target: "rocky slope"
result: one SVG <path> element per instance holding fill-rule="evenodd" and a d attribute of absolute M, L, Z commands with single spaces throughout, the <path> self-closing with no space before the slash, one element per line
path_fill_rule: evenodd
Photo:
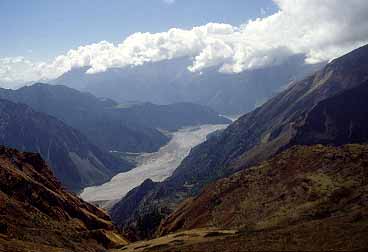
<path fill-rule="evenodd" d="M 297 133 L 289 145 L 302 144 L 309 144 L 324 143 L 338 145 L 354 142 L 355 143 L 366 142 L 368 138 L 368 108 L 367 104 L 368 90 L 368 80 L 356 87 L 321 102 L 310 112 L 303 123 L 298 127 L 297 125 Z"/>
<path fill-rule="evenodd" d="M 110 153 L 103 151 L 91 143 L 79 132 L 71 128 L 55 118 L 41 113 L 36 112 L 28 106 L 14 103 L 6 100 L 0 100 L 0 144 L 12 147 L 24 151 L 38 152 L 50 165 L 56 177 L 70 190 L 78 190 L 84 187 L 102 183 L 108 180 L 116 173 L 130 169 L 131 165 L 123 160 L 113 157 Z"/>
<path fill-rule="evenodd" d="M 64 190 L 59 182 L 53 176 L 47 165 L 38 154 L 17 152 L 17 150 L 0 147 L 0 251 L 36 252 L 87 251 L 106 251 L 105 249 L 126 244 L 127 240 L 115 232 L 109 217 L 105 213 Z"/>
<path fill-rule="evenodd" d="M 368 179 L 368 145 L 360 145 L 356 144 L 337 147 L 330 147 L 321 145 L 311 146 L 300 146 L 294 147 L 259 165 L 245 170 L 211 184 L 197 197 L 186 201 L 161 225 L 160 234 L 166 234 L 174 231 L 208 227 L 226 229 L 241 229 L 255 231 L 276 228 L 284 228 L 295 224 L 299 225 L 304 222 L 312 222 L 344 219 L 364 223 L 368 218 Z M 364 227 L 368 230 L 368 225 Z"/>
<path fill-rule="evenodd" d="M 206 187 L 199 196 L 186 201 L 162 223 L 159 232 L 160 238 L 131 244 L 124 247 L 124 251 L 248 251 L 288 251 L 363 250 L 368 248 L 368 242 L 366 238 L 368 234 L 368 179 L 368 145 L 355 144 L 338 147 L 330 147 L 319 145 L 294 147 L 261 164 L 220 180 Z"/>
<path fill-rule="evenodd" d="M 139 197 L 135 197 L 133 191 L 112 209 L 112 218 L 120 227 L 127 231 L 134 230 L 138 238 L 150 237 L 155 233 L 158 223 L 171 212 L 186 198 L 197 195 L 202 190 L 204 186 L 220 178 L 224 177 L 268 159 L 283 150 L 291 146 L 306 129 L 303 127 L 311 111 L 321 102 L 332 97 L 362 84 L 368 79 L 368 46 L 364 46 L 330 63 L 322 70 L 300 82 L 295 83 L 259 108 L 241 118 L 227 128 L 220 136 L 211 138 L 200 146 L 196 147 L 182 163 L 170 178 L 163 182 L 155 185 L 154 189 L 149 190 Z M 135 210 L 129 214 L 121 215 L 119 209 L 124 208 L 126 204 L 135 205 Z M 358 135 L 365 136 L 364 131 L 367 127 L 351 127 Z M 358 120 L 355 125 L 366 121 L 352 115 L 351 120 Z M 338 141 L 330 138 L 328 142 L 333 143 Z M 348 142 L 355 139 L 347 138 Z M 146 226 L 151 227 L 148 232 Z"/>
<path fill-rule="evenodd" d="M 160 147 L 168 142 L 169 138 L 157 129 L 170 130 L 176 130 L 182 127 L 191 126 L 202 124 L 214 124 L 229 123 L 230 121 L 220 116 L 215 112 L 205 107 L 198 105 L 185 103 L 160 106 L 148 103 L 142 104 L 121 105 L 114 101 L 109 99 L 100 99 L 88 93 L 84 93 L 64 86 L 57 86 L 37 83 L 31 86 L 21 88 L 17 90 L 12 90 L 0 89 L 0 97 L 16 102 L 27 104 L 35 110 L 41 112 L 54 116 L 67 124 L 83 133 L 92 142 L 101 148 L 111 151 L 111 150 L 125 152 L 148 152 L 157 151 Z"/>

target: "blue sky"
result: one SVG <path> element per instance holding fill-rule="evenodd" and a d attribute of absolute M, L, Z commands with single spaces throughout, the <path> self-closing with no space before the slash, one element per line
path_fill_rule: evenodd
<path fill-rule="evenodd" d="M 188 28 L 213 22 L 217 22 L 238 25 L 244 23 L 249 19 L 253 19 L 261 16 L 261 9 L 266 10 L 268 15 L 278 10 L 272 0 L 177 0 L 170 4 L 162 0 L 0 0 L 0 57 L 24 56 L 32 60 L 49 60 L 56 56 L 66 52 L 72 48 L 104 40 L 115 43 L 120 42 L 130 34 L 137 32 L 161 32 L 173 27 L 180 28 Z"/>
<path fill-rule="evenodd" d="M 87 67 L 87 74 L 95 74 L 111 68 L 121 68 L 187 56 L 192 61 L 187 70 L 194 72 L 199 72 L 209 67 L 217 67 L 220 72 L 231 74 L 278 64 L 294 54 L 305 54 L 306 63 L 317 63 L 331 60 L 368 43 L 368 0 L 339 1 L 335 0 L 0 0 L 0 86 L 5 84 L 8 88 L 24 82 L 55 79 L 74 68 Z"/>

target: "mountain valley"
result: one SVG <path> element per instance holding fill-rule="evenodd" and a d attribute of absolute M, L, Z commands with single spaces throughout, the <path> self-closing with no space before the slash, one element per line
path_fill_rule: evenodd
<path fill-rule="evenodd" d="M 368 251 L 368 0 L 337 1 L 333 0 L 203 0 L 199 1 L 165 0 L 146 1 L 0 0 L 0 202 L 0 252 L 234 252 L 257 251 Z"/>
<path fill-rule="evenodd" d="M 170 178 L 161 183 L 156 183 L 147 190 L 137 189 L 131 192 L 111 209 L 112 219 L 117 225 L 128 233 L 133 233 L 137 239 L 153 238 L 162 220 L 174 211 L 182 201 L 190 197 L 198 196 L 205 186 L 218 179 L 255 165 L 292 146 L 304 128 L 302 126 L 306 116 L 314 114 L 309 112 L 319 103 L 338 94 L 350 96 L 342 92 L 362 85 L 363 90 L 368 76 L 368 45 L 354 51 L 345 56 L 335 60 L 314 75 L 293 85 L 263 105 L 252 112 L 243 116 L 228 127 L 220 136 L 210 139 L 192 150 L 188 157 L 183 161 Z M 351 125 L 360 125 L 356 127 L 341 127 L 340 132 L 331 136 L 325 144 L 334 143 L 339 134 L 352 136 L 357 135 L 361 136 L 359 143 L 368 141 L 364 138 L 367 127 L 366 121 L 361 119 L 354 114 L 348 113 L 343 118 L 347 122 L 352 121 Z M 343 107 L 353 107 L 357 102 L 353 99 L 349 101 L 344 100 Z M 354 138 L 346 138 L 338 144 L 354 143 Z M 339 121 L 334 127 L 347 124 Z M 125 206 L 129 206 L 130 212 L 123 211 Z M 349 129 L 357 132 L 342 133 Z M 340 111 L 340 107 L 334 107 L 335 111 Z M 363 111 L 362 118 L 366 117 Z M 313 140 L 310 144 L 316 144 Z M 359 104 L 359 108 L 363 105 Z"/>

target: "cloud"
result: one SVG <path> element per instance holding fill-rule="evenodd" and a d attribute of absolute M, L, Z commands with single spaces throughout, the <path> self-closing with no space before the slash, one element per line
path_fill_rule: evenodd
<path fill-rule="evenodd" d="M 33 63 L 22 58 L 23 68 L 17 66 L 13 69 L 14 62 L 8 59 L 8 63 L 0 61 L 0 79 L 50 79 L 57 77 L 73 68 L 80 67 L 89 67 L 87 73 L 92 74 L 105 71 L 110 68 L 119 68 L 186 56 L 193 59 L 192 65 L 188 66 L 189 71 L 199 71 L 212 66 L 218 66 L 219 71 L 229 73 L 237 73 L 247 70 L 278 64 L 291 55 L 300 53 L 305 54 L 307 63 L 314 63 L 329 60 L 342 55 L 368 42 L 368 2 L 364 0 L 351 0 L 347 1 L 329 0 L 273 0 L 279 6 L 279 11 L 271 15 L 252 20 L 238 27 L 227 24 L 212 23 L 187 30 L 174 28 L 162 33 L 134 33 L 121 43 L 115 45 L 106 41 L 84 46 L 71 50 L 64 55 L 59 56 L 49 63 Z M 24 69 L 22 74 L 19 69 Z"/>
<path fill-rule="evenodd" d="M 170 5 L 175 3 L 177 1 L 175 0 L 164 0 L 162 1 L 166 4 L 169 4 Z"/>
<path fill-rule="evenodd" d="M 40 75 L 37 71 L 38 67 L 39 67 L 37 63 L 34 63 L 28 60 L 23 57 L 15 57 L 11 58 L 0 58 L 0 80 L 3 82 L 18 82 L 31 80 L 35 80 L 39 79 Z"/>

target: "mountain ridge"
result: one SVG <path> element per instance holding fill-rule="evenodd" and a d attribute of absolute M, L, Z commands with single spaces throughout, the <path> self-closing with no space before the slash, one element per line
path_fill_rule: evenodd
<path fill-rule="evenodd" d="M 147 238 L 148 231 L 148 239 L 153 236 L 161 220 L 173 211 L 186 198 L 198 195 L 206 185 L 220 178 L 228 176 L 240 170 L 250 167 L 270 158 L 285 149 L 295 136 L 298 129 L 294 126 L 301 126 L 309 112 L 320 102 L 359 85 L 368 79 L 368 44 L 340 58 L 333 61 L 320 71 L 304 80 L 295 83 L 260 107 L 242 117 L 228 127 L 220 136 L 211 139 L 193 149 L 189 155 L 175 171 L 171 177 L 164 182 L 156 184 L 154 189 L 146 191 L 145 195 L 138 201 L 134 201 L 134 195 L 129 195 L 129 198 L 123 198 L 111 211 L 113 221 L 124 230 L 128 231 L 135 230 L 138 239 Z M 119 215 L 119 208 L 123 208 L 125 204 L 131 204 L 132 200 L 136 209 L 133 213 L 123 216 Z M 145 217 L 152 216 L 159 220 L 152 223 Z M 143 228 L 154 224 L 150 230 Z"/>
<path fill-rule="evenodd" d="M 26 105 L 14 103 L 10 101 L 0 99 L 0 113 L 2 119 L 0 125 L 0 143 L 20 150 L 38 152 L 49 162 L 55 174 L 62 182 L 69 189 L 76 191 L 86 186 L 106 182 L 114 175 L 120 172 L 125 171 L 131 167 L 130 163 L 114 157 L 111 154 L 100 149 L 88 141 L 81 133 L 66 125 L 56 118 L 35 111 Z"/>
<path fill-rule="evenodd" d="M 89 93 L 81 92 L 65 86 L 38 83 L 31 86 L 24 87 L 17 90 L 0 90 L 0 97 L 17 102 L 26 104 L 36 110 L 56 117 L 72 127 L 80 131 L 92 142 L 107 151 L 134 152 L 153 152 L 157 150 L 168 142 L 169 138 L 157 129 L 174 131 L 187 126 L 193 126 L 201 124 L 214 124 L 229 123 L 230 121 L 222 117 L 210 109 L 199 105 L 186 103 L 167 105 L 155 105 L 151 103 L 123 105 L 116 102 L 110 99 L 104 99 L 98 98 Z"/>
<path fill-rule="evenodd" d="M 238 74 L 229 74 L 219 73 L 217 67 L 211 67 L 198 73 L 192 73 L 187 68 L 192 62 L 187 57 L 151 63 L 146 63 L 142 66 L 128 67 L 121 69 L 109 69 L 105 72 L 94 74 L 86 74 L 87 68 L 73 69 L 56 79 L 51 83 L 66 85 L 84 91 L 88 91 L 94 94 L 111 98 L 120 102 L 137 101 L 151 102 L 158 104 L 169 104 L 179 102 L 190 102 L 207 106 L 223 114 L 243 114 L 250 111 L 281 90 L 291 81 L 300 79 L 322 67 L 325 63 L 311 65 L 305 64 L 305 55 L 293 55 L 280 64 L 261 69 L 245 71 Z"/>
<path fill-rule="evenodd" d="M 113 150 L 130 151 L 154 151 L 167 142 L 168 138 L 154 129 L 139 127 L 129 127 L 116 118 L 110 116 L 108 108 L 117 105 L 113 100 L 101 100 L 88 93 L 82 93 L 76 90 L 62 86 L 54 86 L 39 83 L 31 86 L 23 87 L 17 90 L 8 90 L 2 89 L 0 93 L 0 97 L 19 103 L 23 103 L 31 107 L 37 111 L 53 116 L 63 121 L 70 126 L 80 131 L 94 143 L 107 151 Z M 121 137 L 117 138 L 118 133 Z"/>

